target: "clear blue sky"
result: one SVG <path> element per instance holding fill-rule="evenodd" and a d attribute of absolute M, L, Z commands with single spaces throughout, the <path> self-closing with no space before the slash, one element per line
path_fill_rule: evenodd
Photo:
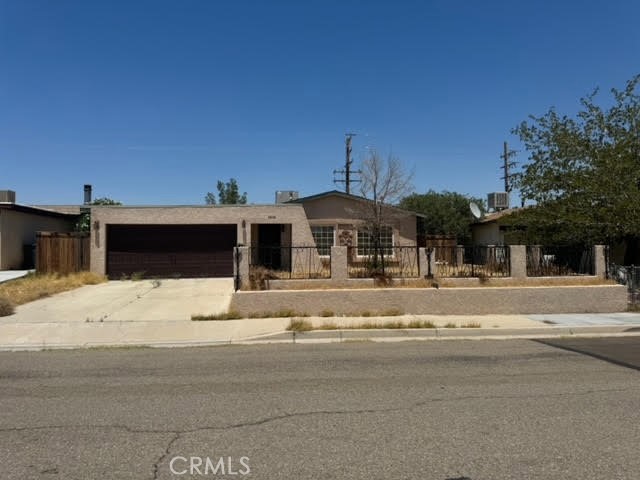
<path fill-rule="evenodd" d="M 83 183 L 94 184 L 94 196 L 107 196 L 131 204 L 199 204 L 219 179 L 236 177 L 252 203 L 271 203 L 276 189 L 294 189 L 306 195 L 334 188 L 331 171 L 344 161 L 344 132 L 355 131 L 354 156 L 359 161 L 369 146 L 394 154 L 415 170 L 415 190 L 444 189 L 481 196 L 501 188 L 499 159 L 504 139 L 518 146 L 510 131 L 517 123 L 554 105 L 562 112 L 575 113 L 579 98 L 599 85 L 606 91 L 640 72 L 640 1 L 581 1 L 336 1 L 100 1 L 0 0 L 0 189 L 15 189 L 20 203 L 80 203 Z"/>

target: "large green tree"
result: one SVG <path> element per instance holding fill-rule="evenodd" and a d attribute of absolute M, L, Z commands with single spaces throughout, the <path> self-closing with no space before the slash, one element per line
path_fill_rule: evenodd
<path fill-rule="evenodd" d="M 445 191 L 439 192 L 430 190 L 423 194 L 414 193 L 403 198 L 398 205 L 402 208 L 426 215 L 423 225 L 425 231 L 419 233 L 447 235 L 455 235 L 459 244 L 468 243 L 471 239 L 470 225 L 473 220 L 470 210 L 470 202 L 475 202 L 482 210 L 484 205 L 483 200 L 454 192 Z"/>
<path fill-rule="evenodd" d="M 206 204 L 210 205 L 221 204 L 247 204 L 247 192 L 240 194 L 238 184 L 236 178 L 230 178 L 229 182 L 217 181 L 218 199 L 216 202 L 216 197 L 213 193 L 209 192 L 206 194 L 205 199 Z"/>
<path fill-rule="evenodd" d="M 597 103 L 598 89 L 581 99 L 581 107 L 575 115 L 561 115 L 553 107 L 540 117 L 531 116 L 512 131 L 520 137 L 528 153 L 528 159 L 514 178 L 514 186 L 520 190 L 522 197 L 535 204 L 535 208 L 525 209 L 513 218 L 512 222 L 526 225 L 540 236 L 547 232 L 547 240 L 605 242 L 623 238 L 634 244 L 640 236 L 640 96 L 638 90 L 640 79 L 640 74 L 627 82 L 624 89 L 611 89 L 612 99 L 604 104 Z"/>

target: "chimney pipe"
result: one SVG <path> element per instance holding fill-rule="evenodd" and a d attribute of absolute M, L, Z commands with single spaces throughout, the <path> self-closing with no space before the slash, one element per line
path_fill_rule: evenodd
<path fill-rule="evenodd" d="M 84 187 L 84 204 L 87 205 L 91 204 L 92 200 L 92 186 L 89 184 L 85 184 Z"/>

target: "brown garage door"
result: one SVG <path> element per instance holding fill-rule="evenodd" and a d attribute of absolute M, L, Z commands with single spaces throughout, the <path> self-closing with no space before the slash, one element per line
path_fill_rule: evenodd
<path fill-rule="evenodd" d="M 236 244 L 237 227 L 233 225 L 107 225 L 107 272 L 110 278 L 118 278 L 139 272 L 148 277 L 225 277 L 233 275 L 233 248 Z"/>

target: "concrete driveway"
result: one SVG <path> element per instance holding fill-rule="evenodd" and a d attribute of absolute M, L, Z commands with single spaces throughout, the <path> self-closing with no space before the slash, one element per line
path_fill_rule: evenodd
<path fill-rule="evenodd" d="M 222 312 L 228 309 L 233 291 L 233 279 L 169 279 L 156 282 L 150 280 L 136 281 L 113 281 L 97 285 L 87 286 L 17 307 L 15 315 L 1 318 L 0 323 L 40 323 L 162 321 L 190 321 L 192 314 L 210 314 Z"/>

